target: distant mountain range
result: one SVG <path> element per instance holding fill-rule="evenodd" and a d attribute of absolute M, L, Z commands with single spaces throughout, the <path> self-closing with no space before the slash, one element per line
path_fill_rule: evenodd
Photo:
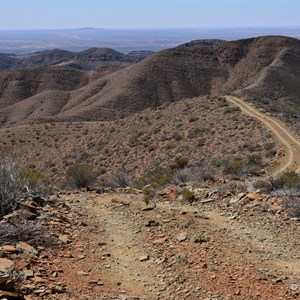
<path fill-rule="evenodd" d="M 195 41 L 170 49 L 161 51 L 144 58 L 148 53 L 125 55 L 113 50 L 93 49 L 76 54 L 60 50 L 54 50 L 23 58 L 41 67 L 0 73 L 0 122 L 5 123 L 95 120 L 104 120 L 115 119 L 153 107 L 203 95 L 215 95 L 234 94 L 245 97 L 281 114 L 292 111 L 294 115 L 299 116 L 300 83 L 300 40 L 281 36 L 266 36 L 262 37 L 232 41 Z M 84 69 L 94 69 L 93 64 L 98 65 L 104 62 L 111 62 L 96 71 L 87 71 L 69 67 L 73 64 L 85 65 Z M 11 62 L 17 58 L 4 56 Z"/>
<path fill-rule="evenodd" d="M 25 55 L 20 55 L 0 54 L 0 71 L 27 69 L 51 66 L 70 66 L 74 68 L 86 70 L 94 70 L 107 65 L 120 65 L 125 66 L 137 62 L 153 53 L 154 52 L 144 50 L 140 51 L 133 51 L 126 54 L 110 49 L 104 48 L 91 48 L 84 51 L 78 52 L 72 52 L 58 49 L 41 51 Z"/>

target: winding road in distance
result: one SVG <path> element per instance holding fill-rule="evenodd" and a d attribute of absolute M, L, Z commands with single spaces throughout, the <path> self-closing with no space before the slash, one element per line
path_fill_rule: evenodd
<path fill-rule="evenodd" d="M 238 98 L 233 96 L 224 96 L 228 101 L 237 106 L 246 114 L 257 119 L 261 122 L 272 132 L 276 142 L 279 145 L 284 149 L 285 155 L 281 157 L 277 164 L 273 167 L 267 175 L 275 177 L 282 173 L 286 171 L 296 171 L 298 174 L 300 171 L 300 142 L 299 138 L 288 129 L 282 122 L 259 111 L 258 109 Z"/>

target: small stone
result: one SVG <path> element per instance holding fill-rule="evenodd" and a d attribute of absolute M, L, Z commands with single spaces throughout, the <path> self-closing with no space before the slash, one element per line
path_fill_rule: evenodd
<path fill-rule="evenodd" d="M 34 272 L 31 270 L 25 269 L 27 270 L 24 270 L 22 271 L 25 277 L 25 279 L 34 277 Z"/>
<path fill-rule="evenodd" d="M 19 299 L 19 295 L 16 293 L 11 292 L 7 291 L 0 290 L 0 296 L 2 300 L 7 299 Z"/>
<path fill-rule="evenodd" d="M 262 195 L 257 193 L 250 193 L 246 195 L 249 200 L 254 200 L 262 198 Z"/>
<path fill-rule="evenodd" d="M 53 293 L 65 293 L 66 292 L 66 288 L 64 286 L 60 285 L 56 285 L 52 290 Z"/>
<path fill-rule="evenodd" d="M 30 264 L 29 263 L 27 260 L 20 260 L 15 263 L 15 268 L 18 270 L 22 270 L 28 268 Z"/>
<path fill-rule="evenodd" d="M 36 256 L 38 252 L 37 251 L 35 248 L 24 242 L 19 242 L 18 244 L 17 242 L 16 249 L 24 255 L 27 256 L 32 257 Z"/>
<path fill-rule="evenodd" d="M 66 235 L 61 235 L 57 238 L 64 243 L 67 243 L 65 244 L 70 243 L 69 237 Z"/>
<path fill-rule="evenodd" d="M 58 272 L 54 271 L 52 274 L 52 277 L 58 277 Z"/>
<path fill-rule="evenodd" d="M 45 292 L 45 288 L 41 287 L 43 288 L 38 289 L 33 291 L 33 293 L 37 294 L 41 294 Z"/>
<path fill-rule="evenodd" d="M 149 255 L 144 255 L 140 257 L 139 260 L 141 262 L 148 261 L 149 259 Z"/>
<path fill-rule="evenodd" d="M 240 193 L 238 193 L 237 196 L 240 200 L 245 197 L 246 197 L 246 194 L 242 192 Z"/>
<path fill-rule="evenodd" d="M 155 245 L 160 245 L 165 243 L 167 239 L 165 238 L 159 238 L 161 239 L 154 240 L 152 243 Z"/>
<path fill-rule="evenodd" d="M 0 258 L 0 284 L 4 283 L 9 279 L 10 275 L 14 268 L 14 262 L 8 259 L 2 258 Z"/>
<path fill-rule="evenodd" d="M 32 292 L 35 288 L 36 290 L 36 285 L 34 284 L 23 284 L 22 287 L 22 289 Z"/>
<path fill-rule="evenodd" d="M 82 276 L 87 276 L 90 274 L 88 273 L 83 271 L 79 271 L 78 270 L 77 275 Z"/>
<path fill-rule="evenodd" d="M 3 245 L 5 246 L 1 246 L 1 250 L 2 248 L 5 252 L 9 252 L 13 253 L 19 251 L 16 249 L 17 248 L 11 245 Z"/>
<path fill-rule="evenodd" d="M 98 242 L 98 245 L 101 247 L 106 246 L 108 244 L 104 242 Z"/>
<path fill-rule="evenodd" d="M 98 280 L 91 280 L 90 279 L 89 284 L 97 284 L 98 282 Z"/>
<path fill-rule="evenodd" d="M 185 241 L 187 239 L 187 235 L 184 233 L 182 233 L 177 236 L 177 240 L 181 242 Z"/>
<path fill-rule="evenodd" d="M 160 224 L 156 221 L 154 220 L 150 220 L 146 222 L 145 225 L 147 227 L 154 227 L 159 225 Z"/>

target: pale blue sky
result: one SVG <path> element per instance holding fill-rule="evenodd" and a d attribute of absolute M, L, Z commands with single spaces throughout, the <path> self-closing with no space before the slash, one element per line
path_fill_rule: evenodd
<path fill-rule="evenodd" d="M 117 0 L 38 0 L 34 1 L 20 0 L 0 0 L 0 30 L 13 29 L 53 29 L 86 27 L 109 28 L 182 28 L 217 27 L 273 27 L 300 26 L 300 0 L 229 0 L 196 0 L 192 1 L 174 0 L 141 0 L 137 1 Z"/>

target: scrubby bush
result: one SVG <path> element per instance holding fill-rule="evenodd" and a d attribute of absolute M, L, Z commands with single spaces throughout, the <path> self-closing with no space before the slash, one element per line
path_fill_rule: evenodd
<path fill-rule="evenodd" d="M 8 151 L 4 151 L 0 153 L 0 217 L 7 213 L 11 212 L 16 206 L 19 199 L 27 193 L 42 193 L 47 194 L 51 192 L 51 184 L 49 178 L 37 171 L 28 168 L 23 169 L 18 166 L 16 157 Z"/>
<path fill-rule="evenodd" d="M 215 181 L 215 177 L 212 169 L 208 168 L 204 168 L 206 169 L 203 169 L 201 176 L 201 177 L 203 180 L 204 181 L 210 181 L 214 182 Z"/>
<path fill-rule="evenodd" d="M 260 171 L 263 167 L 263 163 L 261 159 L 258 155 L 253 154 L 245 158 L 234 158 L 230 160 L 227 160 L 223 161 L 223 172 L 226 174 L 231 175 L 233 179 L 238 179 L 246 175 L 258 175 Z"/>
<path fill-rule="evenodd" d="M 195 195 L 194 192 L 188 189 L 187 189 L 183 191 L 182 194 L 183 201 L 186 201 L 191 203 L 191 202 L 195 201 L 196 197 L 195 199 Z"/>
<path fill-rule="evenodd" d="M 173 171 L 170 169 L 166 169 L 159 167 L 157 167 L 157 168 L 145 174 L 138 179 L 134 184 L 137 188 L 142 188 L 147 185 L 151 185 L 153 187 L 163 187 L 167 185 L 168 184 L 172 183 L 173 177 Z"/>
<path fill-rule="evenodd" d="M 125 168 L 122 168 L 117 171 L 113 173 L 111 178 L 108 184 L 107 185 L 113 188 L 125 188 L 130 186 L 130 181 L 128 175 L 128 174 Z"/>
<path fill-rule="evenodd" d="M 284 173 L 277 178 L 274 179 L 270 178 L 270 186 L 271 186 L 274 193 L 286 195 L 299 195 L 300 193 L 300 175 L 293 171 L 289 171 Z"/>
<path fill-rule="evenodd" d="M 273 186 L 274 184 L 279 187 L 294 188 L 300 188 L 300 175 L 293 171 L 288 172 L 284 173 L 283 173 L 277 180 L 273 181 Z"/>
<path fill-rule="evenodd" d="M 76 163 L 68 167 L 68 168 L 65 176 L 68 183 L 78 188 L 90 187 L 89 186 L 95 181 L 96 177 L 91 166 L 87 164 Z"/>
<path fill-rule="evenodd" d="M 230 107 L 225 108 L 224 113 L 227 114 L 241 111 L 241 109 L 237 106 L 228 106 Z"/>
<path fill-rule="evenodd" d="M 144 196 L 143 198 L 144 202 L 148 205 L 153 198 L 154 198 L 156 191 L 157 190 L 150 185 L 149 185 L 143 189 Z"/>
<path fill-rule="evenodd" d="M 189 163 L 189 159 L 185 157 L 179 157 L 181 158 L 177 158 L 175 162 L 175 168 L 184 169 L 188 164 Z"/>
<path fill-rule="evenodd" d="M 300 195 L 300 175 L 293 171 L 288 171 L 290 172 L 286 172 L 275 178 L 270 178 L 262 180 L 258 180 L 254 182 L 254 187 L 255 189 L 259 189 L 263 192 L 266 193 L 270 193 L 282 196 L 287 196 L 287 195 L 291 196 Z"/>
<path fill-rule="evenodd" d="M 296 196 L 287 196 L 283 198 L 283 206 L 285 210 L 290 217 L 294 217 L 299 218 L 300 216 L 300 198 Z"/>
<path fill-rule="evenodd" d="M 7 153 L 0 153 L 0 217 L 14 209 L 16 205 L 17 201 L 21 195 L 24 187 L 24 183 L 21 176 L 16 164 L 15 159 L 14 161 L 13 156 Z"/>
<path fill-rule="evenodd" d="M 51 193 L 51 183 L 49 177 L 35 170 L 27 168 L 23 168 L 25 169 L 20 170 L 20 174 L 23 181 L 30 191 L 41 193 L 45 193 L 47 194 Z"/>

